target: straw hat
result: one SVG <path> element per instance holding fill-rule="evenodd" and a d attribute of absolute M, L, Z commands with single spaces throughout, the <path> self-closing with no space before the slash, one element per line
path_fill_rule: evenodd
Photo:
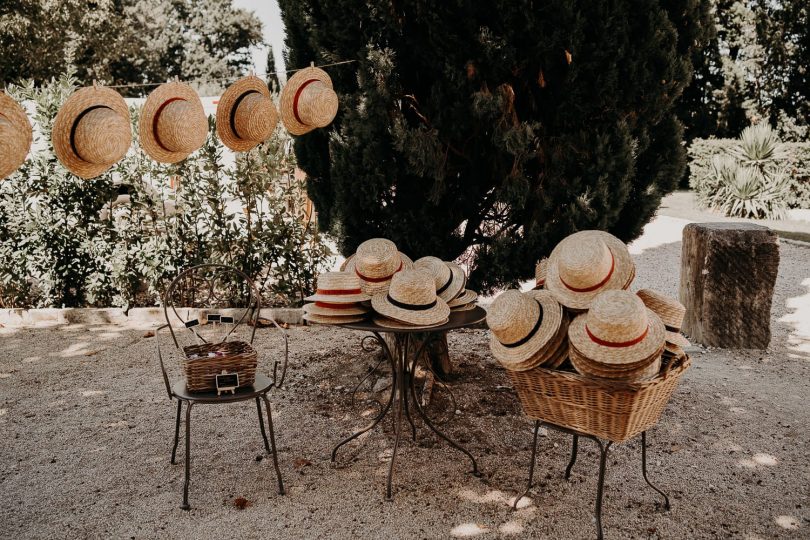
<path fill-rule="evenodd" d="M 474 291 L 465 289 L 464 291 L 455 298 L 448 302 L 449 307 L 456 307 L 464 305 L 469 304 L 476 301 L 478 297 L 478 293 Z"/>
<path fill-rule="evenodd" d="M 304 313 L 322 316 L 335 316 L 340 317 L 364 315 L 370 312 L 370 308 L 356 303 L 340 303 L 318 302 L 306 303 L 303 308 Z"/>
<path fill-rule="evenodd" d="M 447 263 L 436 257 L 429 256 L 421 258 L 414 262 L 414 268 L 424 270 L 433 276 L 435 282 L 437 295 L 443 300 L 448 302 L 457 296 L 463 289 L 465 281 L 465 276 L 463 270 L 458 266 L 451 263 Z"/>
<path fill-rule="evenodd" d="M 677 345 L 681 347 L 689 347 L 691 344 L 688 339 L 681 334 L 680 331 L 686 311 L 685 307 L 676 299 L 649 289 L 641 289 L 636 293 L 646 306 L 660 317 L 664 324 L 666 329 L 666 341 Z"/>
<path fill-rule="evenodd" d="M 287 130 L 293 135 L 302 135 L 318 128 L 324 127 L 330 124 L 336 116 L 338 108 L 338 97 L 333 89 L 331 79 L 325 71 L 314 67 L 308 67 L 296 72 L 288 81 L 281 92 L 279 109 L 282 121 Z"/>
<path fill-rule="evenodd" d="M 548 258 L 542 258 L 537 264 L 535 270 L 535 281 L 536 279 L 535 288 L 543 288 L 545 284 L 547 275 L 548 263 Z"/>
<path fill-rule="evenodd" d="M 347 272 L 328 272 L 318 275 L 317 282 L 317 288 L 315 294 L 305 298 L 304 301 L 315 302 L 325 302 L 335 304 L 350 304 L 369 300 L 371 298 L 361 291 L 358 277 L 355 274 Z"/>
<path fill-rule="evenodd" d="M 488 309 L 486 321 L 491 331 L 490 347 L 493 354 L 498 361 L 509 369 L 523 362 L 522 368 L 529 369 L 542 363 L 543 359 L 529 366 L 525 365 L 526 361 L 537 357 L 560 332 L 563 315 L 562 308 L 549 292 L 543 291 L 532 291 L 525 294 L 513 289 L 500 294 Z"/>
<path fill-rule="evenodd" d="M 439 324 L 450 316 L 450 308 L 442 299 L 437 297 L 433 277 L 423 270 L 404 270 L 395 274 L 391 280 L 390 287 L 387 292 L 372 297 L 371 303 L 374 310 L 379 314 L 397 321 L 415 325 L 429 326 Z"/>
<path fill-rule="evenodd" d="M 350 262 L 354 259 L 355 255 L 356 254 L 353 254 L 348 257 L 344 259 L 339 268 L 339 271 L 344 272 L 345 270 L 346 272 L 349 267 Z M 353 266 L 347 271 L 353 271 Z"/>
<path fill-rule="evenodd" d="M 302 318 L 308 322 L 319 324 L 329 324 L 336 325 L 353 323 L 363 321 L 366 317 L 365 315 L 351 316 L 325 316 L 309 313 L 305 313 Z"/>
<path fill-rule="evenodd" d="M 545 287 L 552 292 L 557 300 L 566 307 L 576 310 L 585 310 L 589 308 L 592 301 L 601 291 L 627 288 L 635 274 L 634 263 L 625 244 L 613 235 L 602 231 L 588 230 L 573 234 L 562 240 L 554 249 L 549 258 Z"/>
<path fill-rule="evenodd" d="M 208 133 L 208 122 L 199 95 L 188 85 L 177 81 L 161 85 L 149 95 L 142 109 L 139 127 L 140 143 L 145 152 L 156 161 L 163 163 L 176 163 L 185 159 L 205 143 Z"/>
<path fill-rule="evenodd" d="M 654 313 L 645 307 L 642 301 L 632 292 L 621 290 L 610 290 L 603 292 L 595 298 L 588 312 L 578 316 L 570 323 L 568 334 L 571 347 L 588 359 L 598 363 L 614 366 L 629 365 L 640 366 L 650 362 L 653 357 L 661 354 L 665 340 L 665 330 L 661 319 Z"/>
<path fill-rule="evenodd" d="M 581 374 L 587 376 L 626 382 L 636 382 L 655 378 L 659 373 L 661 369 L 662 358 L 660 354 L 651 357 L 647 364 L 628 370 L 622 370 L 610 368 L 605 368 L 591 362 L 575 349 L 570 349 L 570 360 L 576 371 Z"/>
<path fill-rule="evenodd" d="M 278 122 L 278 115 L 266 83 L 257 77 L 251 75 L 240 79 L 227 88 L 221 97 L 217 106 L 216 123 L 217 134 L 222 142 L 230 149 L 236 151 L 246 151 L 256 146 L 270 137 Z"/>
<path fill-rule="evenodd" d="M 22 165 L 26 158 L 32 143 L 32 128 L 24 109 L 12 98 L 0 91 L 0 179 L 7 177 Z"/>
<path fill-rule="evenodd" d="M 131 145 L 132 135 L 128 107 L 119 93 L 112 89 L 95 85 L 77 90 L 65 101 L 55 118 L 52 131 L 52 142 L 55 154 L 62 164 L 72 173 L 86 179 L 97 177 L 109 169 L 125 155 Z"/>
<path fill-rule="evenodd" d="M 360 286 L 363 292 L 372 296 L 387 291 L 393 276 L 399 271 L 412 268 L 413 264 L 410 258 L 398 251 L 396 246 L 392 241 L 381 238 L 374 238 L 361 243 L 358 247 L 354 257 L 347 263 L 345 271 L 355 273 L 360 280 Z"/>
<path fill-rule="evenodd" d="M 417 325 L 402 322 L 386 317 L 378 315 L 375 315 L 372 320 L 376 325 L 383 327 L 395 329 L 422 329 L 435 328 L 449 322 L 449 317 L 441 321 L 439 321 L 433 324 Z"/>

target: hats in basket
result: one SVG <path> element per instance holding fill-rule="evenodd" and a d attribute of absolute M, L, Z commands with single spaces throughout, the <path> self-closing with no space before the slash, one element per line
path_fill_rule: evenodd
<path fill-rule="evenodd" d="M 251 75 L 239 79 L 225 90 L 220 99 L 217 107 L 216 122 L 217 133 L 221 141 L 230 149 L 236 151 L 247 151 L 261 143 L 270 137 L 278 122 L 278 115 L 267 85 L 263 80 Z"/>
<path fill-rule="evenodd" d="M 387 291 L 393 276 L 400 271 L 412 268 L 413 264 L 410 258 L 398 251 L 396 246 L 392 241 L 381 238 L 376 238 L 365 241 L 359 245 L 355 254 L 348 262 L 345 268 L 346 272 L 354 272 L 360 280 L 360 286 L 363 292 L 369 295 L 374 295 Z"/>
<path fill-rule="evenodd" d="M 562 240 L 554 249 L 549 258 L 545 287 L 550 290 L 561 304 L 573 310 L 586 310 L 597 295 L 606 290 L 625 289 L 630 285 L 635 274 L 634 263 L 625 244 L 613 235 L 603 231 L 589 230 L 575 233 Z"/>
<path fill-rule="evenodd" d="M 443 300 L 448 302 L 457 296 L 462 292 L 466 279 L 464 272 L 459 266 L 452 263 L 447 263 L 436 257 L 429 256 L 418 259 L 414 263 L 414 268 L 423 270 L 432 275 L 434 279 L 436 287 L 436 294 Z"/>
<path fill-rule="evenodd" d="M 208 122 L 199 96 L 189 85 L 178 82 L 170 82 L 157 87 L 148 97 L 142 109 L 139 126 L 140 144 L 144 151 L 156 161 L 163 163 L 176 163 L 185 159 L 205 143 L 208 133 Z"/>
<path fill-rule="evenodd" d="M 570 325 L 568 332 L 572 361 L 578 359 L 581 365 L 590 365 L 594 375 L 604 375 L 600 372 L 610 370 L 630 372 L 636 376 L 636 371 L 646 368 L 660 356 L 664 348 L 665 330 L 661 319 L 654 313 L 645 307 L 642 301 L 632 292 L 620 290 L 611 290 L 603 292 L 595 298 L 588 312 L 577 316 Z"/>
<path fill-rule="evenodd" d="M 329 125 L 336 116 L 338 108 L 338 97 L 333 89 L 331 79 L 325 71 L 314 67 L 308 67 L 296 72 L 288 81 L 281 92 L 279 109 L 282 121 L 287 130 L 293 135 L 303 135 L 315 129 Z"/>
<path fill-rule="evenodd" d="M 387 292 L 373 296 L 371 301 L 373 309 L 379 314 L 399 322 L 420 326 L 429 326 L 441 324 L 449 318 L 450 309 L 446 302 L 437 296 L 433 276 L 421 270 L 411 269 L 396 273 L 391 280 L 390 287 Z"/>
<path fill-rule="evenodd" d="M 536 264 L 535 271 L 535 288 L 543 288 L 545 284 L 547 275 L 548 263 L 548 258 L 543 258 Z"/>
<path fill-rule="evenodd" d="M 77 90 L 65 101 L 55 118 L 52 131 L 52 142 L 55 154 L 59 160 L 69 171 L 78 176 L 87 179 L 96 177 L 108 170 L 126 154 L 131 145 L 132 139 L 129 110 L 122 96 L 113 89 L 95 85 Z"/>
<path fill-rule="evenodd" d="M 492 333 L 490 340 L 490 348 L 496 359 L 506 368 L 519 371 L 531 369 L 540 365 L 555 356 L 564 341 L 563 308 L 548 291 L 531 291 L 523 293 L 517 290 L 508 290 L 497 297 L 488 310 L 487 315 L 487 323 Z"/>
<path fill-rule="evenodd" d="M 686 309 L 678 300 L 650 289 L 641 289 L 636 293 L 646 306 L 660 317 L 666 328 L 666 341 L 682 348 L 691 346 L 689 340 L 680 333 Z"/>
<path fill-rule="evenodd" d="M 26 158 L 32 143 L 32 128 L 24 109 L 13 98 L 0 91 L 0 179 L 7 177 L 22 165 Z"/>

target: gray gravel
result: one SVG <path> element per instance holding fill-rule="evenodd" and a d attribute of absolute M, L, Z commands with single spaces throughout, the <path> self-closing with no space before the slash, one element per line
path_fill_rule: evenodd
<path fill-rule="evenodd" d="M 485 331 L 460 331 L 451 335 L 451 351 L 459 374 L 452 384 L 461 412 L 447 424 L 447 431 L 472 450 L 486 476 L 473 478 L 461 456 L 420 428 L 418 442 L 405 441 L 398 458 L 394 502 L 384 502 L 385 456 L 392 439 L 391 422 L 340 454 L 341 468 L 330 468 L 329 453 L 333 444 L 365 422 L 360 415 L 374 409 L 366 402 L 352 409 L 348 391 L 374 363 L 374 355 L 360 354 L 358 334 L 334 328 L 292 327 L 292 361 L 288 387 L 271 395 L 287 496 L 277 496 L 271 460 L 255 460 L 262 448 L 254 404 L 194 408 L 191 512 L 180 511 L 183 468 L 169 463 L 175 409 L 165 395 L 151 339 L 141 330 L 111 326 L 64 326 L 47 329 L 0 329 L 0 433 L 0 538 L 229 538 L 444 538 L 449 536 L 586 538 L 595 537 L 592 515 L 598 456 L 593 444 L 584 440 L 571 480 L 563 480 L 571 439 L 554 431 L 541 438 L 535 487 L 525 507 L 513 513 L 508 504 L 525 483 L 532 423 L 523 415 L 507 377 L 490 356 Z M 706 351 L 698 354 L 659 423 L 650 433 L 650 478 L 670 492 L 672 511 L 664 511 L 656 494 L 643 483 L 637 441 L 616 446 L 609 461 L 604 517 L 606 538 L 807 538 L 810 534 L 810 469 L 807 452 L 810 356 L 786 348 L 794 327 L 780 322 L 788 299 L 809 294 L 801 282 L 810 276 L 810 249 L 784 244 L 773 312 L 773 342 L 769 351 Z M 638 257 L 637 287 L 653 287 L 676 294 L 680 242 L 647 250 Z M 262 329 L 256 338 L 266 361 L 279 342 L 276 332 Z M 437 415 L 449 404 L 441 391 L 433 404 Z M 251 504 L 241 511 L 233 503 L 238 496 Z M 370 379 L 371 387 L 385 374 Z"/>

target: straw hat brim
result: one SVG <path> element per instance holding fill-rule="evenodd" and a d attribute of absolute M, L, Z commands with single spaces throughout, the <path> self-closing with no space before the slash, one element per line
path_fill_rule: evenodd
<path fill-rule="evenodd" d="M 427 325 L 416 325 L 399 321 L 386 317 L 377 315 L 373 317 L 373 322 L 382 327 L 397 329 L 422 329 L 435 328 L 449 322 L 449 317 L 436 323 Z"/>
<path fill-rule="evenodd" d="M 339 304 L 348 304 L 367 301 L 370 300 L 370 296 L 366 294 L 362 293 L 346 295 L 332 295 L 318 294 L 317 293 L 303 299 L 308 302 L 325 302 Z"/>
<path fill-rule="evenodd" d="M 407 324 L 428 326 L 440 324 L 446 319 L 448 319 L 450 314 L 450 309 L 446 302 L 437 297 L 436 303 L 433 307 L 422 310 L 416 310 L 403 308 L 396 306 L 389 301 L 387 294 L 383 293 L 372 297 L 371 301 L 372 307 L 377 313 L 391 319 Z"/>
<path fill-rule="evenodd" d="M 647 309 L 648 325 L 647 335 L 638 343 L 625 347 L 613 347 L 598 344 L 589 337 L 586 328 L 587 314 L 578 315 L 569 325 L 568 334 L 571 345 L 578 352 L 589 359 L 601 364 L 631 364 L 642 362 L 654 355 L 656 351 L 662 350 L 665 342 L 665 328 L 660 318 L 652 310 Z M 600 336 L 603 340 L 609 338 Z"/>
<path fill-rule="evenodd" d="M 258 93 L 270 101 L 275 112 L 275 106 L 272 102 L 271 94 L 266 83 L 257 77 L 253 76 L 247 76 L 238 80 L 228 87 L 219 99 L 216 114 L 216 127 L 218 136 L 225 146 L 236 152 L 243 152 L 252 149 L 263 141 L 250 140 L 242 138 L 235 132 L 232 120 L 234 109 L 245 95 L 251 93 Z"/>
<path fill-rule="evenodd" d="M 463 291 L 466 283 L 466 277 L 463 270 L 458 265 L 452 264 L 447 265 L 451 272 L 452 277 L 450 283 L 445 290 L 437 294 L 441 299 L 449 303 Z"/>
<path fill-rule="evenodd" d="M 682 348 L 690 347 L 691 343 L 688 339 L 679 332 L 666 331 L 666 342 L 674 344 Z"/>
<path fill-rule="evenodd" d="M 660 371 L 661 367 L 661 354 L 653 358 L 649 364 L 638 369 L 627 371 L 619 371 L 607 369 L 596 369 L 591 365 L 583 361 L 582 357 L 574 351 L 571 351 L 570 357 L 572 364 L 577 372 L 584 376 L 608 379 L 615 381 L 634 382 L 651 379 L 656 377 Z"/>
<path fill-rule="evenodd" d="M 529 291 L 525 293 L 535 299 L 541 305 L 541 319 L 540 324 L 533 336 L 519 346 L 509 347 L 501 343 L 492 332 L 490 340 L 490 347 L 493 354 L 498 361 L 506 367 L 510 365 L 517 365 L 527 360 L 535 358 L 541 351 L 549 345 L 558 334 L 562 325 L 563 315 L 562 307 L 550 294 L 539 291 Z"/>
<path fill-rule="evenodd" d="M 347 271 L 348 267 L 348 266 L 355 256 L 355 253 L 344 259 L 344 260 L 339 268 L 339 271 L 343 272 Z"/>
<path fill-rule="evenodd" d="M 306 125 L 297 120 L 293 109 L 295 97 L 302 85 L 311 80 L 318 80 L 330 88 L 333 88 L 332 81 L 326 72 L 318 68 L 312 67 L 307 67 L 293 74 L 282 89 L 280 97 L 279 110 L 282 122 L 287 130 L 293 135 L 303 135 L 318 128 L 316 126 Z"/>
<path fill-rule="evenodd" d="M 447 303 L 452 307 L 454 307 L 471 303 L 476 301 L 478 297 L 478 293 L 474 291 L 470 290 L 464 290 L 464 292 Z"/>
<path fill-rule="evenodd" d="M 52 141 L 54 152 L 61 163 L 72 173 L 82 178 L 89 179 L 99 176 L 111 168 L 115 163 L 91 163 L 81 158 L 74 149 L 71 139 L 75 124 L 81 115 L 91 108 L 102 107 L 109 108 L 119 115 L 130 125 L 129 111 L 125 101 L 121 95 L 113 89 L 100 86 L 90 86 L 78 90 L 71 95 L 60 108 L 55 118 L 52 131 Z"/>
<path fill-rule="evenodd" d="M 13 155 L 8 155 L 0 156 L 0 179 L 7 177 L 21 166 L 25 161 L 32 145 L 33 135 L 32 127 L 25 111 L 22 106 L 4 92 L 0 92 L 0 114 L 8 121 L 12 124 L 17 131 L 19 137 L 23 138 L 23 143 L 22 148 L 25 150 Z"/>
<path fill-rule="evenodd" d="M 356 272 L 356 254 L 352 254 L 346 259 L 341 267 L 340 271 L 347 272 Z M 412 259 L 402 252 L 398 250 L 402 263 L 402 270 L 410 269 L 413 268 L 413 263 Z"/>
<path fill-rule="evenodd" d="M 603 231 L 589 230 L 572 234 L 561 241 L 554 249 L 549 258 L 546 280 L 544 285 L 562 305 L 575 310 L 586 310 L 597 295 L 606 290 L 619 289 L 626 289 L 633 280 L 635 273 L 634 263 L 626 245 L 616 237 Z M 563 284 L 559 274 L 558 262 L 561 250 L 568 244 L 577 242 L 589 237 L 595 237 L 603 241 L 614 257 L 614 268 L 610 277 L 604 285 L 593 291 L 583 292 L 576 292 L 571 290 Z"/>
<path fill-rule="evenodd" d="M 324 316 L 315 314 L 305 313 L 303 319 L 309 322 L 319 324 L 326 324 L 337 325 L 360 322 L 366 319 L 367 315 L 349 316 Z"/>
<path fill-rule="evenodd" d="M 568 345 L 567 336 L 566 336 L 563 344 L 560 348 L 556 355 L 549 360 L 542 365 L 548 369 L 557 369 L 568 359 L 570 355 L 570 351 Z"/>
<path fill-rule="evenodd" d="M 472 302 L 470 303 L 451 307 L 451 312 L 455 312 L 466 311 L 474 309 L 477 305 L 476 303 Z"/>
<path fill-rule="evenodd" d="M 347 307 L 333 308 L 323 306 L 319 306 L 314 303 L 310 303 L 303 306 L 304 313 L 326 316 L 352 316 L 363 315 L 369 313 L 370 309 L 358 304 L 342 304 Z"/>
<path fill-rule="evenodd" d="M 158 114 L 168 102 L 176 100 L 183 100 L 199 109 L 200 114 L 205 115 L 204 109 L 197 93 L 188 85 L 180 83 L 165 83 L 154 90 L 148 97 L 142 108 L 139 124 L 139 140 L 141 148 L 154 160 L 163 163 L 177 163 L 187 158 L 193 152 L 171 152 L 160 144 L 155 131 L 155 125 Z"/>

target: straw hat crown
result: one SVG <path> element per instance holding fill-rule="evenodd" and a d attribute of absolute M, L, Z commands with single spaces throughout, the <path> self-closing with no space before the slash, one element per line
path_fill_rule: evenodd
<path fill-rule="evenodd" d="M 418 325 L 440 324 L 448 318 L 450 313 L 450 308 L 443 300 L 437 297 L 433 276 L 421 270 L 409 269 L 396 273 L 391 281 L 388 291 L 375 295 L 372 299 L 372 306 L 379 314 L 397 321 Z"/>
<path fill-rule="evenodd" d="M 200 99 L 196 92 L 187 84 L 176 82 L 162 84 L 150 94 L 142 108 L 139 130 L 141 145 L 146 153 L 158 162 L 165 163 L 175 163 L 185 159 L 204 144 L 208 134 L 208 122 Z"/>
<path fill-rule="evenodd" d="M 388 295 L 390 298 L 402 303 L 418 306 L 425 306 L 437 301 L 436 293 L 432 276 L 421 270 L 412 269 L 403 271 L 395 275 L 389 288 Z"/>
<path fill-rule="evenodd" d="M 32 127 L 23 108 L 9 96 L 4 93 L 0 92 L 0 180 L 9 175 L 22 165 L 26 158 L 32 143 Z"/>
<path fill-rule="evenodd" d="M 635 295 L 629 292 L 616 290 L 603 292 L 592 304 L 586 318 L 586 331 L 594 337 L 605 342 L 616 343 L 630 342 L 643 336 L 649 327 L 648 312 L 643 302 Z"/>
<path fill-rule="evenodd" d="M 94 86 L 79 89 L 69 97 L 60 109 L 54 121 L 52 139 L 54 151 L 60 161 L 74 174 L 83 178 L 93 178 L 105 172 L 124 156 L 130 147 L 132 138 L 128 108 L 122 97 L 113 89 Z"/>
<path fill-rule="evenodd" d="M 508 345 L 517 343 L 531 333 L 541 316 L 539 304 L 530 295 L 525 295 L 517 290 L 508 290 L 497 297 L 490 307 L 487 312 L 487 323 L 493 334 L 500 343 Z"/>
<path fill-rule="evenodd" d="M 326 272 L 319 275 L 317 279 L 317 289 L 314 295 L 305 298 L 306 301 L 334 303 L 352 303 L 370 300 L 368 295 L 364 294 L 361 290 L 359 278 L 354 273 L 346 272 Z"/>
<path fill-rule="evenodd" d="M 363 277 L 375 279 L 389 278 L 396 272 L 402 269 L 403 263 L 396 246 L 392 241 L 381 238 L 376 238 L 365 241 L 359 245 L 356 252 L 354 265 L 356 273 Z"/>
<path fill-rule="evenodd" d="M 318 68 L 308 67 L 297 72 L 292 76 L 282 90 L 280 101 L 280 109 L 282 121 L 289 132 L 294 135 L 302 135 L 315 129 L 327 126 L 334 120 L 338 109 L 338 98 L 332 87 L 332 81 L 326 72 Z"/>
<path fill-rule="evenodd" d="M 597 286 L 607 278 L 612 271 L 614 263 L 610 250 L 601 239 L 595 237 L 583 238 L 578 244 L 567 244 L 560 250 L 558 261 L 559 276 L 563 283 L 573 290 L 585 290 Z"/>
<path fill-rule="evenodd" d="M 218 136 L 226 146 L 235 151 L 247 151 L 269 138 L 277 125 L 278 115 L 267 85 L 259 78 L 251 75 L 238 80 L 225 91 L 219 101 L 217 109 L 216 124 Z"/>

